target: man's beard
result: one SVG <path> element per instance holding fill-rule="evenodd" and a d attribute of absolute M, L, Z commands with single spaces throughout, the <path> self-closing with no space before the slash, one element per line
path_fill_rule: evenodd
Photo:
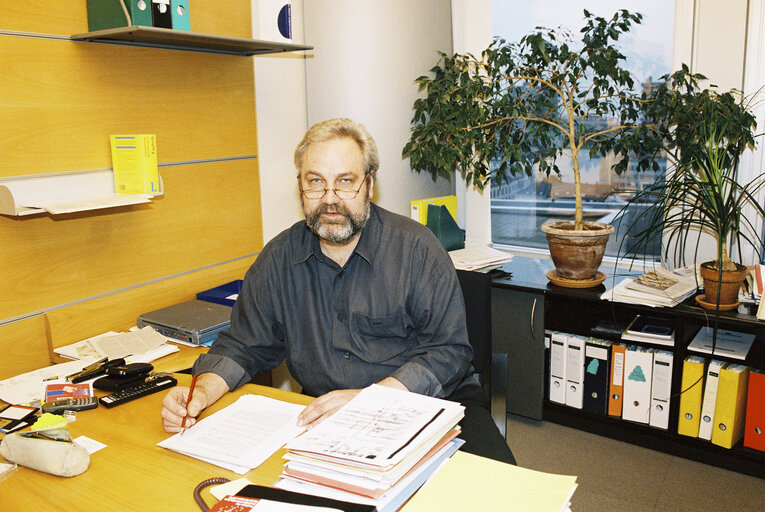
<path fill-rule="evenodd" d="M 355 236 L 363 230 L 367 223 L 370 215 L 370 202 L 367 200 L 363 211 L 356 214 L 351 213 L 344 205 L 340 203 L 332 205 L 323 204 L 310 214 L 306 213 L 305 222 L 310 231 L 323 240 L 332 244 L 343 245 L 349 242 Z M 326 222 L 322 220 L 321 215 L 328 212 L 341 214 L 344 218 L 338 222 Z"/>

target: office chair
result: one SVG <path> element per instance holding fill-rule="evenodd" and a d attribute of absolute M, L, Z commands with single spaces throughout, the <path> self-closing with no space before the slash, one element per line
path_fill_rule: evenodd
<path fill-rule="evenodd" d="M 473 366 L 478 374 L 482 388 L 489 398 L 491 407 L 491 414 L 502 436 L 506 438 L 506 409 L 507 354 L 497 353 L 492 353 L 491 282 L 491 276 L 485 273 L 457 270 L 458 277 L 466 306 L 466 320 L 469 341 L 474 351 Z"/>

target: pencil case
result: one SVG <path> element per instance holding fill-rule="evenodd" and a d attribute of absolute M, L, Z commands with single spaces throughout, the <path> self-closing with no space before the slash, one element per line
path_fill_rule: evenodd
<path fill-rule="evenodd" d="M 0 444 L 0 455 L 8 461 L 40 471 L 60 476 L 69 477 L 81 474 L 88 468 L 90 459 L 89 454 L 83 447 L 71 441 L 66 430 L 66 436 L 61 438 L 50 437 L 49 432 L 45 435 L 32 433 L 13 433 L 5 436 Z"/>

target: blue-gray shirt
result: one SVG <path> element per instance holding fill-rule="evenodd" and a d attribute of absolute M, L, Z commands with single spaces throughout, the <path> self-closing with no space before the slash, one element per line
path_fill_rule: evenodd
<path fill-rule="evenodd" d="M 205 355 L 200 356 L 194 366 L 194 373 L 213 372 L 223 377 L 232 390 L 247 382 L 256 374 L 274 368 L 286 357 L 288 369 L 307 394 L 318 396 L 336 389 L 362 388 L 392 375 L 411 391 L 437 397 L 447 397 L 464 381 L 472 380 L 472 351 L 467 338 L 464 303 L 455 270 L 449 256 L 428 228 L 414 221 L 371 204 L 370 218 L 351 257 L 342 268 L 322 253 L 318 238 L 309 231 L 302 220 L 270 241 L 246 274 L 241 292 L 232 311 L 230 330 L 221 334 Z"/>

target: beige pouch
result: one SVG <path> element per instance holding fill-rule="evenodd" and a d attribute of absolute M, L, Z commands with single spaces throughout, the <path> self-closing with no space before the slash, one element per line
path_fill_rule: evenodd
<path fill-rule="evenodd" d="M 5 436 L 0 444 L 0 455 L 8 461 L 40 471 L 60 476 L 71 477 L 83 473 L 89 466 L 89 454 L 86 449 L 71 441 L 67 430 L 63 429 L 65 433 L 48 431 L 44 434 L 40 433 L 32 434 L 13 433 Z"/>

